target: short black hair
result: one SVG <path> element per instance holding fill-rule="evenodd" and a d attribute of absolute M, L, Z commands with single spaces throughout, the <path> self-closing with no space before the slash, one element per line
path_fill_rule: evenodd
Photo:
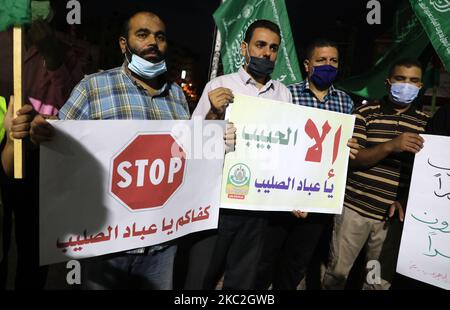
<path fill-rule="evenodd" d="M 391 78 L 394 73 L 396 67 L 401 66 L 403 66 L 409 68 L 413 67 L 417 67 L 421 69 L 421 72 L 423 72 L 423 67 L 421 63 L 417 59 L 409 58 L 404 58 L 398 60 L 392 64 L 389 70 L 388 78 Z"/>
<path fill-rule="evenodd" d="M 266 20 L 260 19 L 262 20 L 257 20 L 250 25 L 247 29 L 245 35 L 244 40 L 246 43 L 250 43 L 251 39 L 256 28 L 263 28 L 268 29 L 275 33 L 279 36 L 281 42 L 281 34 L 279 26 L 273 22 L 268 20 Z"/>
<path fill-rule="evenodd" d="M 121 36 L 127 39 L 128 39 L 129 26 L 129 22 L 132 17 L 132 16 L 127 19 L 123 21 L 121 32 Z"/>
<path fill-rule="evenodd" d="M 309 43 L 306 48 L 306 59 L 310 59 L 312 56 L 313 52 L 316 48 L 329 47 L 333 47 L 339 50 L 338 47 L 337 43 L 334 42 L 334 41 L 324 38 L 318 38 Z"/>
<path fill-rule="evenodd" d="M 140 9 L 137 9 L 133 11 L 132 14 L 123 21 L 121 32 L 121 36 L 127 39 L 128 39 L 128 34 L 129 30 L 130 20 L 135 16 L 142 13 L 151 15 L 160 18 L 157 14 L 153 13 L 153 12 Z"/>

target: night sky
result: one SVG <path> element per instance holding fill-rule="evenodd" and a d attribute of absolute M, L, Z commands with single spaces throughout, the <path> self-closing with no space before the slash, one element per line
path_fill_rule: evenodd
<path fill-rule="evenodd" d="M 220 4 L 220 0 L 112 0 L 108 1 L 94 0 L 81 0 L 82 12 L 82 24 L 77 27 L 81 36 L 101 47 L 103 57 L 102 62 L 103 67 L 120 65 L 121 58 L 117 41 L 122 20 L 129 15 L 130 11 L 136 8 L 150 10 L 161 16 L 166 23 L 168 38 L 171 42 L 190 51 L 194 57 L 198 68 L 201 84 L 207 81 L 210 60 L 213 43 L 214 23 L 212 15 L 215 10 Z M 300 62 L 303 60 L 303 50 L 308 42 L 317 37 L 326 37 L 337 41 L 341 50 L 341 63 L 344 69 L 342 75 L 346 76 L 359 73 L 368 69 L 374 61 L 374 40 L 381 35 L 387 33 L 392 26 L 393 13 L 400 1 L 396 0 L 380 0 L 381 6 L 381 25 L 367 25 L 366 16 L 369 11 L 366 7 L 368 0 L 286 0 L 292 30 Z M 65 8 L 66 0 L 58 0 L 56 21 L 61 27 L 65 22 L 65 16 L 69 10 Z M 350 60 L 345 57 L 350 47 L 353 54 Z"/>

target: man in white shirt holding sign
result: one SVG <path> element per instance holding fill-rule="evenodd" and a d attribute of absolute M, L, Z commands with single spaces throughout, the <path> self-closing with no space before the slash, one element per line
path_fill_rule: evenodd
<path fill-rule="evenodd" d="M 185 288 L 190 289 L 214 289 L 221 275 L 225 273 L 223 289 L 253 289 L 257 266 L 260 260 L 261 251 L 267 222 L 265 213 L 253 211 L 248 211 L 221 209 L 219 220 L 218 230 L 207 234 L 201 234 L 191 249 L 189 268 Z M 208 119 L 224 119 L 227 107 L 233 102 L 234 94 L 240 94 L 292 103 L 292 97 L 290 91 L 281 83 L 270 78 L 274 68 L 281 40 L 280 29 L 275 23 L 265 20 L 257 20 L 248 27 L 244 40 L 241 45 L 241 53 L 245 59 L 244 65 L 235 73 L 222 76 L 212 80 L 206 85 L 196 109 L 193 113 L 193 117 L 197 116 Z"/>

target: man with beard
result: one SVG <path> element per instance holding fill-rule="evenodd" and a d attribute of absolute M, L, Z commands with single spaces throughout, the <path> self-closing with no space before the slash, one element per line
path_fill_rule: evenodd
<path fill-rule="evenodd" d="M 408 196 L 414 157 L 423 147 L 424 139 L 419 135 L 425 132 L 428 116 L 418 109 L 419 98 L 418 94 L 423 85 L 422 80 L 423 71 L 421 63 L 414 59 L 401 59 L 392 65 L 385 83 L 390 94 L 377 102 L 371 102 L 356 109 L 354 114 L 356 118 L 353 136 L 358 139 L 361 149 L 355 159 L 350 161 L 350 170 L 348 176 L 342 214 L 335 216 L 332 239 L 330 245 L 330 259 L 323 281 L 323 289 L 344 289 L 351 269 L 360 252 L 364 248 L 366 263 L 376 261 L 378 265 L 379 278 L 366 277 L 362 289 L 379 289 L 386 290 L 390 288 L 397 264 L 397 260 L 405 209 Z"/>
<path fill-rule="evenodd" d="M 265 211 L 254 211 L 221 209 L 217 231 L 204 232 L 199 234 L 191 249 L 187 278 L 185 284 L 185 289 L 214 289 L 222 274 L 224 274 L 223 289 L 254 289 L 256 271 L 261 255 L 261 249 L 264 242 L 264 233 L 268 216 Z M 202 95 L 193 115 L 208 119 L 224 119 L 228 106 L 233 103 L 234 94 L 238 94 L 287 102 L 292 102 L 292 97 L 286 86 L 271 78 L 281 41 L 280 28 L 274 23 L 267 20 L 257 20 L 247 28 L 244 40 L 241 44 L 241 54 L 245 60 L 243 66 L 235 73 L 224 75 L 210 81 L 205 87 Z"/>
<path fill-rule="evenodd" d="M 122 35 L 118 41 L 125 60 L 122 66 L 86 77 L 76 86 L 67 102 L 59 112 L 59 119 L 65 120 L 189 120 L 189 110 L 183 91 L 178 85 L 168 80 L 165 74 L 166 70 L 165 56 L 167 48 L 166 27 L 162 20 L 154 13 L 141 11 L 133 15 L 125 22 Z M 176 245 L 170 242 L 164 244 L 96 257 L 82 261 L 82 286 L 87 289 L 171 289 L 174 257 L 176 253 Z M 36 143 L 51 139 L 53 129 L 43 116 L 39 115 L 32 121 L 31 140 Z"/>

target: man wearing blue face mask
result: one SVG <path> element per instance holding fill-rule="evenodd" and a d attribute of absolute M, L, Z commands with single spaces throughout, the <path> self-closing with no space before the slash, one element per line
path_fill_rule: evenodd
<path fill-rule="evenodd" d="M 324 39 L 317 39 L 307 46 L 306 53 L 306 58 L 304 62 L 304 67 L 308 77 L 304 81 L 288 86 L 293 96 L 293 103 L 300 105 L 318 108 L 348 114 L 352 113 L 354 104 L 352 100 L 346 93 L 335 88 L 333 84 L 337 76 L 339 64 L 339 59 L 338 46 L 334 42 Z"/>
<path fill-rule="evenodd" d="M 361 249 L 366 245 L 366 261 L 377 261 L 375 274 L 381 275 L 377 278 L 366 277 L 363 289 L 389 289 L 394 275 L 400 241 L 402 225 L 411 175 L 414 155 L 422 149 L 424 140 L 419 134 L 425 132 L 428 116 L 417 109 L 417 96 L 422 85 L 422 66 L 416 60 L 405 60 L 397 61 L 392 67 L 386 82 L 390 94 L 380 101 L 361 106 L 355 112 L 356 118 L 354 135 L 361 147 L 355 159 L 350 161 L 351 170 L 348 176 L 343 212 L 335 217 L 334 227 L 331 244 L 329 265 L 324 277 L 323 284 L 324 289 L 344 289 L 348 275 Z M 398 212 L 398 219 L 393 216 Z"/>
<path fill-rule="evenodd" d="M 266 234 L 267 241 L 264 245 L 262 261 L 259 267 L 257 282 L 257 289 L 267 289 L 271 283 L 274 290 L 295 290 L 304 277 L 324 230 L 332 225 L 332 215 L 311 213 L 307 214 L 296 209 L 292 214 L 284 212 L 274 212 L 269 221 L 269 225 Z M 292 94 L 294 104 L 348 114 L 353 111 L 353 101 L 346 93 L 335 88 L 333 84 L 338 72 L 339 58 L 338 47 L 334 42 L 324 39 L 316 39 L 306 47 L 306 59 L 303 64 L 308 77 L 304 81 L 288 86 Z M 348 144 L 351 150 L 350 157 L 354 156 L 358 147 L 355 140 L 351 139 Z"/>

